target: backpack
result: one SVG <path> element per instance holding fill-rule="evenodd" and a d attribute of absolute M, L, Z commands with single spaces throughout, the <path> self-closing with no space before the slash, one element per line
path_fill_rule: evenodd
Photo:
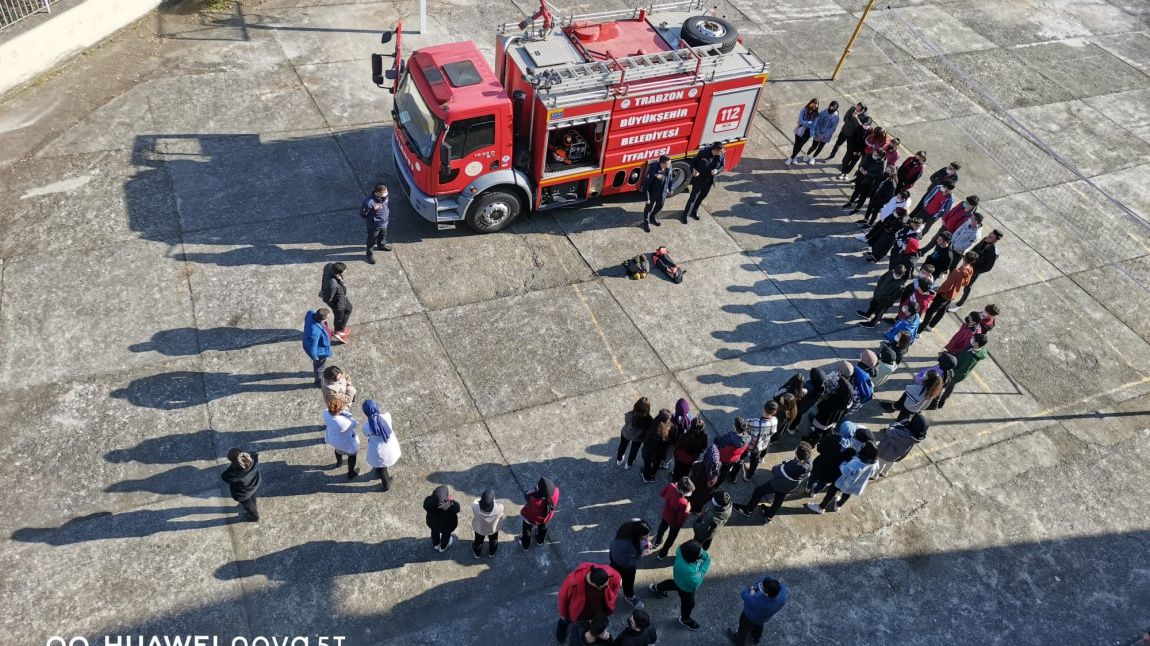
<path fill-rule="evenodd" d="M 678 267 L 666 247 L 659 247 L 652 255 L 652 262 L 673 282 L 677 284 L 682 282 L 685 271 Z"/>
<path fill-rule="evenodd" d="M 625 261 L 622 264 L 630 279 L 635 280 L 642 279 L 646 277 L 650 270 L 649 264 L 645 254 L 640 254 Z"/>

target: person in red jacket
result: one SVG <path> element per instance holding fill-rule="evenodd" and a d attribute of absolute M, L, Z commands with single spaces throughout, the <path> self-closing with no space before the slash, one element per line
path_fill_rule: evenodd
<path fill-rule="evenodd" d="M 559 490 L 553 482 L 546 478 L 539 478 L 535 492 L 525 492 L 526 502 L 521 511 L 522 523 L 522 534 L 520 538 L 520 546 L 525 552 L 530 548 L 533 529 L 536 544 L 542 544 L 546 537 L 548 529 L 547 525 L 553 517 L 559 498 Z"/>
<path fill-rule="evenodd" d="M 926 159 L 926 153 L 923 151 L 917 151 L 915 155 L 908 158 L 902 163 L 897 172 L 897 182 L 896 193 L 903 191 L 909 191 L 921 176 L 924 170 L 924 166 Z"/>
<path fill-rule="evenodd" d="M 952 236 L 959 228 L 969 220 L 976 211 L 980 200 L 977 195 L 970 195 L 963 201 L 949 209 L 940 219 L 942 229 L 949 232 Z M 936 244 L 940 233 L 932 238 L 930 243 L 921 249 L 920 255 L 926 255 Z"/>
<path fill-rule="evenodd" d="M 970 347 L 973 338 L 975 334 L 982 332 L 982 313 L 977 311 L 972 311 L 963 319 L 963 324 L 946 345 L 944 349 L 948 353 L 952 355 L 957 356 Z"/>
<path fill-rule="evenodd" d="M 743 418 L 737 417 L 734 421 L 734 429 L 716 438 L 714 444 L 719 449 L 721 466 L 720 481 L 735 482 L 742 458 L 749 445 L 748 423 Z"/>
<path fill-rule="evenodd" d="M 660 561 L 666 558 L 677 537 L 680 530 L 689 518 L 690 512 L 690 504 L 688 499 L 694 491 L 694 485 L 689 477 L 683 477 L 679 481 L 666 484 L 659 493 L 664 502 L 661 513 L 661 517 L 654 542 L 652 547 L 660 548 L 657 557 Z M 663 542 L 665 534 L 667 541 Z"/>
<path fill-rule="evenodd" d="M 562 643 L 567 639 L 568 630 L 573 623 L 580 621 L 587 621 L 601 614 L 609 615 L 613 612 L 621 585 L 621 577 L 617 571 L 606 565 L 584 562 L 575 568 L 565 579 L 561 585 L 558 596 L 558 622 L 556 628 L 556 641 Z"/>

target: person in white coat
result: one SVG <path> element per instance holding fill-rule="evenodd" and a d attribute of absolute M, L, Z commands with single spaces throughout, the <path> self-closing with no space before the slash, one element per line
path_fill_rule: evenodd
<path fill-rule="evenodd" d="M 371 399 L 364 401 L 362 408 L 366 418 L 365 432 L 368 444 L 366 458 L 368 465 L 373 468 L 375 473 L 382 483 L 381 491 L 385 492 L 390 489 L 391 477 L 388 469 L 396 463 L 401 455 L 399 441 L 393 429 L 390 413 L 381 411 L 377 403 Z"/>
<path fill-rule="evenodd" d="M 876 472 L 878 467 L 876 463 L 878 454 L 878 450 L 875 444 L 869 442 L 862 446 L 857 456 L 840 466 L 841 475 L 828 490 L 826 495 L 821 503 L 809 503 L 804 506 L 810 512 L 821 514 L 827 511 L 835 511 L 853 496 L 861 496 L 867 483 Z"/>
<path fill-rule="evenodd" d="M 356 429 L 359 423 L 355 420 L 347 406 L 348 400 L 341 395 L 329 401 L 323 415 L 325 426 L 325 442 L 334 449 L 336 460 L 336 468 L 342 467 L 344 456 L 348 457 L 348 480 L 354 479 L 358 474 L 356 467 L 358 452 L 360 448 L 360 440 Z"/>
<path fill-rule="evenodd" d="M 475 535 L 472 546 L 473 558 L 480 559 L 484 540 L 489 542 L 488 557 L 494 557 L 497 551 L 500 526 L 504 517 L 504 505 L 496 500 L 493 489 L 486 489 L 479 499 L 475 500 L 472 505 L 473 518 L 472 524 Z"/>

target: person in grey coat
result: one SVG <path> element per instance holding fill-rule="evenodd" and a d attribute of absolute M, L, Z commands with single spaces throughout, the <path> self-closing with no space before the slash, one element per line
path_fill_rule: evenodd
<path fill-rule="evenodd" d="M 733 508 L 731 497 L 727 491 L 717 490 L 713 494 L 709 506 L 693 523 L 694 540 L 700 542 L 705 550 L 709 550 L 714 536 L 723 528 L 730 518 Z"/>
<path fill-rule="evenodd" d="M 905 420 L 891 424 L 885 431 L 883 438 L 878 446 L 878 469 L 872 479 L 883 478 L 892 466 L 906 457 L 916 444 L 926 439 L 929 422 L 921 413 L 916 413 Z"/>

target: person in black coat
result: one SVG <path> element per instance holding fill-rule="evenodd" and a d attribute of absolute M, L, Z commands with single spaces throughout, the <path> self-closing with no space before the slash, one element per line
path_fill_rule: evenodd
<path fill-rule="evenodd" d="M 888 309 L 898 300 L 908 279 L 908 269 L 906 265 L 899 264 L 882 275 L 879 279 L 866 310 L 856 310 L 857 315 L 866 319 L 859 324 L 867 327 L 874 327 L 881 318 L 883 314 Z"/>
<path fill-rule="evenodd" d="M 609 632 L 610 616 L 606 613 L 600 613 L 591 619 L 574 623 L 568 631 L 568 646 L 581 646 L 595 644 L 609 645 L 614 643 Z"/>
<path fill-rule="evenodd" d="M 802 385 L 805 393 L 798 401 L 796 420 L 791 424 L 791 429 L 797 429 L 800 420 L 821 398 L 824 395 L 827 379 L 825 372 L 820 368 L 812 368 L 809 372 L 809 379 Z"/>
<path fill-rule="evenodd" d="M 697 210 L 710 191 L 715 181 L 715 177 L 725 169 L 725 157 L 722 143 L 716 142 L 709 147 L 702 149 L 696 156 L 692 163 L 691 192 L 681 219 L 686 225 L 688 216 L 698 220 Z"/>
<path fill-rule="evenodd" d="M 796 490 L 809 475 L 812 467 L 810 460 L 813 448 L 806 442 L 800 442 L 795 453 L 795 457 L 777 465 L 772 470 L 772 478 L 754 489 L 747 503 L 743 505 L 736 505 L 735 510 L 749 517 L 765 495 L 772 494 L 772 500 L 769 508 L 760 508 L 765 522 L 769 524 L 782 505 L 788 494 Z"/>
<path fill-rule="evenodd" d="M 661 155 L 656 166 L 648 170 L 642 188 L 645 200 L 644 219 L 642 226 L 645 231 L 650 232 L 650 225 L 661 226 L 656 215 L 662 210 L 666 198 L 670 195 L 671 187 L 670 158 L 666 155 Z"/>
<path fill-rule="evenodd" d="M 856 127 L 853 132 L 848 135 L 847 142 L 847 147 L 841 167 L 841 174 L 837 179 L 846 180 L 849 174 L 865 151 L 866 139 L 871 130 L 871 121 L 869 116 L 863 115 L 860 119 L 861 127 Z"/>
<path fill-rule="evenodd" d="M 879 212 L 895 195 L 895 191 L 897 184 L 896 169 L 890 168 L 885 176 L 876 187 L 871 195 L 863 218 L 858 220 L 858 224 L 864 224 L 868 225 L 873 224 Z"/>
<path fill-rule="evenodd" d="M 261 478 L 258 468 L 258 452 L 245 452 L 238 448 L 232 448 L 227 455 L 230 465 L 221 475 L 221 479 L 228 484 L 232 498 L 239 503 L 242 510 L 241 517 L 246 514 L 247 518 L 250 522 L 258 522 L 260 517 L 258 512 L 256 495 L 260 484 Z"/>
<path fill-rule="evenodd" d="M 965 287 L 961 298 L 951 306 L 953 310 L 948 309 L 948 311 L 956 311 L 963 306 L 970 294 L 973 285 L 980 275 L 991 272 L 998 257 L 998 253 L 996 245 L 1003 237 L 1003 233 L 999 230 L 995 229 L 982 240 L 970 249 L 978 254 L 978 258 L 972 265 L 974 272 L 969 283 Z"/>
<path fill-rule="evenodd" d="M 432 547 L 439 552 L 443 552 L 455 542 L 456 538 L 452 532 L 458 527 L 458 516 L 460 512 L 460 504 L 451 497 L 449 489 L 446 485 L 440 485 L 423 501 L 423 507 L 426 513 L 425 520 L 431 532 Z"/>
<path fill-rule="evenodd" d="M 652 623 L 650 616 L 645 610 L 635 609 L 628 619 L 626 628 L 615 638 L 614 646 L 649 646 L 658 642 L 658 636 L 656 628 Z"/>
<path fill-rule="evenodd" d="M 899 232 L 909 224 L 909 215 L 903 207 L 897 207 L 893 214 L 872 226 L 866 236 L 866 240 L 870 248 L 864 259 L 868 262 L 877 262 L 882 260 L 890 251 L 894 245 Z"/>
<path fill-rule="evenodd" d="M 852 209 L 850 215 L 858 213 L 866 200 L 871 196 L 878 184 L 886 174 L 886 160 L 884 152 L 877 148 L 869 155 L 864 156 L 859 165 L 859 169 L 854 179 L 855 188 L 847 203 L 843 206 L 844 210 Z"/>
<path fill-rule="evenodd" d="M 853 390 L 850 378 L 853 373 L 853 366 L 843 361 L 837 373 L 828 378 L 826 395 L 817 403 L 811 422 L 811 436 L 805 439 L 809 442 L 816 433 L 820 434 L 836 426 L 850 407 L 853 397 Z"/>
<path fill-rule="evenodd" d="M 333 313 L 333 336 L 341 342 L 346 343 L 351 330 L 346 326 L 352 311 L 352 305 L 348 297 L 344 276 L 346 269 L 346 263 L 336 262 L 324 266 L 320 297 L 331 309 Z"/>

